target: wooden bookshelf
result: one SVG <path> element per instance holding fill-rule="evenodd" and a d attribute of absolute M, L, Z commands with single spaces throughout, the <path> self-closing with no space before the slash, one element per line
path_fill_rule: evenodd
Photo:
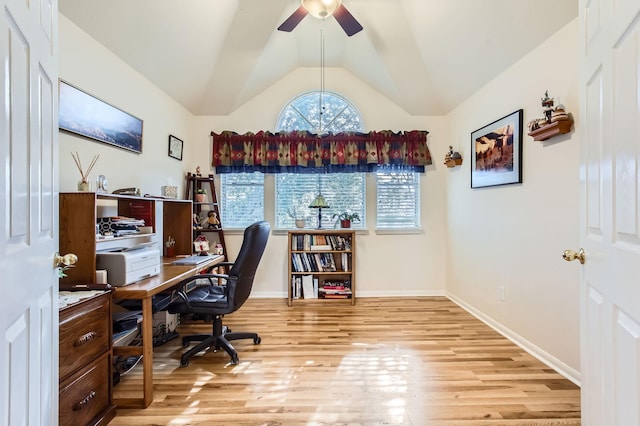
<path fill-rule="evenodd" d="M 356 290 L 356 283 L 355 262 L 356 258 L 355 241 L 355 231 L 349 229 L 327 230 L 293 230 L 288 232 L 288 305 L 304 302 L 341 303 L 355 304 Z"/>

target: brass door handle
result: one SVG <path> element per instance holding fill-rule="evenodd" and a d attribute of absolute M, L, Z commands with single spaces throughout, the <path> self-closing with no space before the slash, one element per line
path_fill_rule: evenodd
<path fill-rule="evenodd" d="M 585 263 L 585 253 L 584 251 L 581 247 L 580 249 L 577 253 L 572 250 L 566 250 L 563 252 L 563 256 L 564 260 L 568 261 L 579 260 L 580 263 L 583 264 Z"/>
<path fill-rule="evenodd" d="M 78 258 L 76 254 L 70 253 L 66 254 L 62 256 L 58 253 L 56 253 L 54 257 L 54 267 L 68 267 L 73 265 L 77 262 Z"/>

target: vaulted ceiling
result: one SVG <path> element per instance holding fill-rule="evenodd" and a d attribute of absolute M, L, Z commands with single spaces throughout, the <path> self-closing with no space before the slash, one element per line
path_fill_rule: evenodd
<path fill-rule="evenodd" d="M 319 67 L 321 55 L 320 40 L 324 37 L 324 59 L 326 67 L 343 67 L 413 115 L 444 115 L 577 16 L 579 0 L 342 0 L 344 4 L 365 29 L 349 38 L 333 18 L 322 21 L 309 15 L 290 33 L 275 30 L 301 4 L 295 0 L 59 0 L 60 12 L 195 115 L 227 115 L 298 67 Z"/>

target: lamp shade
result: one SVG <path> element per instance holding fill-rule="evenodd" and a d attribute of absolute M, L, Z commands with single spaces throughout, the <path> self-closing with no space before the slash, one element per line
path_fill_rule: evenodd
<path fill-rule="evenodd" d="M 329 206 L 324 198 L 320 193 L 312 202 L 309 206 L 309 208 L 329 208 Z"/>
<path fill-rule="evenodd" d="M 317 18 L 322 19 L 326 18 L 332 15 L 336 9 L 340 6 L 342 0 L 301 0 L 301 4 L 308 12 L 308 13 Z"/>

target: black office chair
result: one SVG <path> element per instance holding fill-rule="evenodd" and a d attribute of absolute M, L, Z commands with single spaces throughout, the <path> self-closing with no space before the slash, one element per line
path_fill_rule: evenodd
<path fill-rule="evenodd" d="M 187 347 L 190 342 L 201 341 L 197 345 L 190 349 L 182 355 L 180 366 L 186 367 L 191 357 L 205 349 L 212 348 L 216 350 L 223 348 L 231 357 L 231 364 L 238 364 L 238 354 L 229 341 L 240 339 L 253 339 L 254 344 L 259 344 L 261 340 L 258 334 L 245 332 L 232 332 L 222 325 L 223 316 L 237 311 L 249 297 L 252 287 L 256 270 L 265 248 L 270 230 L 270 224 L 265 221 L 259 221 L 245 229 L 243 243 L 235 262 L 226 262 L 216 265 L 210 269 L 223 266 L 229 268 L 227 274 L 201 274 L 186 279 L 179 283 L 177 288 L 178 298 L 168 306 L 169 313 L 196 314 L 213 321 L 212 334 L 192 335 L 183 337 L 183 346 Z M 202 284 L 202 280 L 206 280 L 206 284 Z"/>

